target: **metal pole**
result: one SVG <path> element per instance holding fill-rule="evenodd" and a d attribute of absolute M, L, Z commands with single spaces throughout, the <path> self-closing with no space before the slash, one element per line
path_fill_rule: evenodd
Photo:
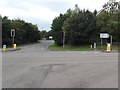
<path fill-rule="evenodd" d="M 63 32 L 63 49 L 65 45 L 65 32 Z"/>
<path fill-rule="evenodd" d="M 14 36 L 13 38 L 13 49 L 14 47 Z"/>
<path fill-rule="evenodd" d="M 101 39 L 101 48 L 102 46 L 102 37 Z"/>
<path fill-rule="evenodd" d="M 111 37 L 111 52 L 112 50 L 112 35 Z"/>

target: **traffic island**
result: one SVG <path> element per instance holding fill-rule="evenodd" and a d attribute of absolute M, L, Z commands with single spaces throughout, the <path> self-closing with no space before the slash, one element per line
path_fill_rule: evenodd
<path fill-rule="evenodd" d="M 21 48 L 15 48 L 17 49 L 11 48 L 7 48 L 6 50 L 2 50 L 2 52 L 4 52 L 15 51 L 21 50 Z"/>

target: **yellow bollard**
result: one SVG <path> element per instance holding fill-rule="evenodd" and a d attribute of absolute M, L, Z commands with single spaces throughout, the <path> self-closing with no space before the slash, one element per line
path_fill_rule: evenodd
<path fill-rule="evenodd" d="M 111 48 L 109 42 L 107 45 L 107 51 L 111 51 Z"/>
<path fill-rule="evenodd" d="M 15 43 L 13 48 L 16 49 L 17 47 Z"/>
<path fill-rule="evenodd" d="M 6 45 L 3 45 L 3 51 L 6 51 Z"/>

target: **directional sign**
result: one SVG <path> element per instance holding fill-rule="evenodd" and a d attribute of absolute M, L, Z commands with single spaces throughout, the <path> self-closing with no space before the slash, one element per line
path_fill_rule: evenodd
<path fill-rule="evenodd" d="M 100 38 L 109 38 L 109 34 L 107 33 L 100 33 Z"/>
<path fill-rule="evenodd" d="M 11 29 L 11 37 L 15 37 L 15 30 L 13 29 Z"/>

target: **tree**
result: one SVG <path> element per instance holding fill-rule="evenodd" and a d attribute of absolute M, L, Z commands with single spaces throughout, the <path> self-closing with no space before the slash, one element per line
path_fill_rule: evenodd
<path fill-rule="evenodd" d="M 3 29 L 2 32 L 2 37 L 3 41 L 2 39 L 2 44 L 11 45 L 12 45 L 12 44 L 11 29 L 15 29 L 16 34 L 15 37 L 15 43 L 18 44 L 29 43 L 34 42 L 38 42 L 36 41 L 40 39 L 40 31 L 38 29 L 37 25 L 33 25 L 32 23 L 25 22 L 25 21 L 18 18 L 18 19 L 11 20 L 7 18 L 9 17 L 6 17 L 6 16 L 2 18 L 3 23 L 2 24 L 3 27 L 1 28 Z"/>
<path fill-rule="evenodd" d="M 67 31 L 66 32 L 66 43 L 68 44 L 75 45 L 86 44 L 91 43 L 95 41 L 94 38 L 95 40 L 97 30 L 96 29 L 96 23 L 95 25 L 96 21 L 96 16 L 88 10 L 86 10 L 80 11 L 78 7 L 76 6 L 74 11 L 73 9 L 71 16 L 68 18 L 66 20 L 63 25 L 63 30 Z"/>
<path fill-rule="evenodd" d="M 60 16 L 54 19 L 52 25 L 52 30 L 55 41 L 56 44 L 58 45 L 62 45 L 63 41 L 63 32 L 67 33 L 65 35 L 65 43 L 71 45 L 78 45 L 92 43 L 97 40 L 94 39 L 98 38 L 98 34 L 99 30 L 97 30 L 96 23 L 96 15 L 97 11 L 96 11 L 93 13 L 88 10 L 80 10 L 77 4 L 76 3 L 74 11 L 70 9 L 64 14 L 60 14 Z"/>
<path fill-rule="evenodd" d="M 46 30 L 42 30 L 44 31 L 41 31 L 41 39 L 46 38 L 47 31 Z"/>
<path fill-rule="evenodd" d="M 51 30 L 47 32 L 46 35 L 46 39 L 49 40 L 49 36 L 52 36 L 52 31 Z"/>
<path fill-rule="evenodd" d="M 60 46 L 63 44 L 63 32 L 62 27 L 65 20 L 69 17 L 70 10 L 70 8 L 66 14 L 60 14 L 58 18 L 57 16 L 53 21 L 51 29 L 52 29 L 52 35 L 54 39 L 56 44 Z"/>
<path fill-rule="evenodd" d="M 118 7 L 118 5 L 119 7 L 118 2 L 110 2 L 108 3 L 104 5 L 103 4 L 103 9 L 106 11 L 100 15 L 97 16 L 97 25 L 100 29 L 100 33 L 101 32 L 107 33 L 113 36 L 113 41 L 116 42 L 119 38 L 118 39 L 119 34 L 118 36 L 119 28 L 118 30 L 119 23 L 118 19 L 119 21 L 118 14 L 119 14 L 118 11 L 119 10 Z"/>
<path fill-rule="evenodd" d="M 0 14 L 0 35 L 2 35 L 2 17 Z M 0 47 L 2 47 L 2 36 L 0 38 Z"/>
<path fill-rule="evenodd" d="M 103 5 L 103 9 L 107 12 L 111 13 L 115 13 L 118 12 L 119 8 L 118 10 L 119 5 L 118 2 L 108 2 Z"/>
<path fill-rule="evenodd" d="M 11 34 L 10 33 L 12 28 L 12 24 L 10 19 L 7 19 L 9 18 L 5 16 L 5 17 L 2 18 L 2 44 L 11 45 L 12 45 Z"/>

